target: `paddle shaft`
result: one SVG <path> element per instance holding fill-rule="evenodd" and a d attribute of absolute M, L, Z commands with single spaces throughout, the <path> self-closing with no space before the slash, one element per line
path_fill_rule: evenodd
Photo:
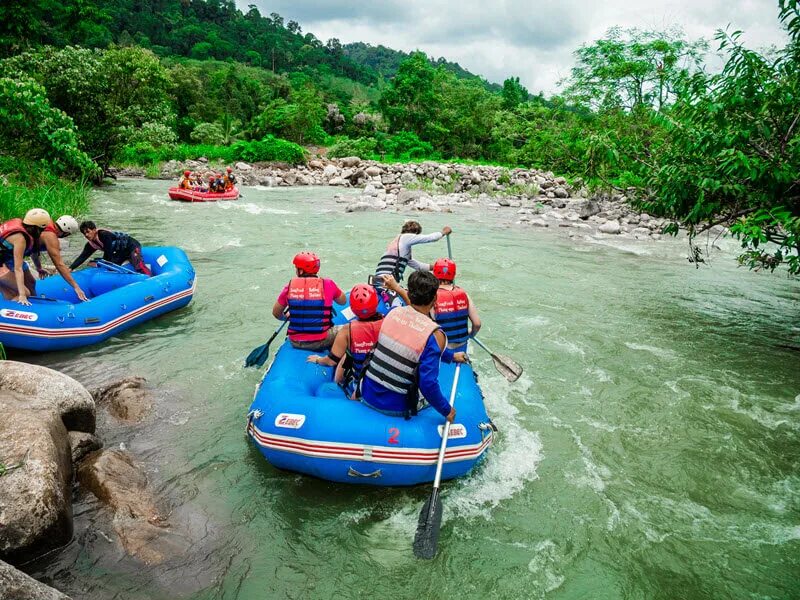
<path fill-rule="evenodd" d="M 289 320 L 284 320 L 281 324 L 275 331 L 266 343 L 266 345 L 269 345 L 286 325 L 287 325 L 288 321 Z"/>
<path fill-rule="evenodd" d="M 444 459 L 449 433 L 450 425 L 451 425 L 450 421 L 446 421 L 443 431 L 442 441 L 440 446 L 435 477 L 433 485 L 434 491 L 439 489 Z M 461 362 L 456 366 L 454 378 L 449 401 L 452 409 L 454 407 L 455 399 L 460 372 Z"/>
<path fill-rule="evenodd" d="M 446 238 L 448 253 L 448 258 L 452 260 L 452 252 L 451 247 L 450 234 L 446 234 Z"/>
<path fill-rule="evenodd" d="M 482 348 L 486 351 L 494 358 L 495 354 L 487 347 L 476 337 L 472 337 L 471 340 L 473 341 Z"/>

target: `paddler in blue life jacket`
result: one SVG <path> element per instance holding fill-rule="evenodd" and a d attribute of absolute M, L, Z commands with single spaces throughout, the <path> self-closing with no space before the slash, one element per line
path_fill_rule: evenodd
<path fill-rule="evenodd" d="M 391 275 L 398 283 L 402 281 L 405 270 L 407 266 L 417 270 L 430 271 L 432 265 L 418 261 L 412 258 L 412 246 L 419 244 L 436 242 L 453 231 L 450 227 L 446 226 L 439 232 L 422 235 L 422 228 L 419 222 L 410 219 L 403 224 L 400 235 L 390 241 L 384 254 L 379 261 L 374 275 L 373 284 L 381 291 L 383 290 L 382 281 L 384 275 Z M 394 300 L 386 297 L 387 301 Z"/>
<path fill-rule="evenodd" d="M 312 355 L 308 357 L 307 362 L 337 367 L 334 379 L 345 391 L 348 397 L 353 397 L 356 382 L 360 379 L 364 362 L 377 342 L 383 316 L 377 310 L 379 301 L 375 288 L 367 284 L 358 284 L 350 291 L 350 308 L 357 318 L 339 329 L 328 356 Z"/>
<path fill-rule="evenodd" d="M 80 224 L 80 230 L 88 242 L 79 256 L 70 264 L 70 269 L 74 270 L 78 267 L 97 251 L 103 250 L 103 260 L 120 265 L 128 260 L 136 271 L 151 276 L 151 271 L 143 261 L 141 251 L 141 244 L 134 238 L 126 233 L 104 229 L 99 229 L 93 221 L 85 221 Z"/>
<path fill-rule="evenodd" d="M 482 325 L 475 305 L 465 291 L 453 283 L 456 275 L 456 263 L 448 258 L 439 258 L 433 265 L 433 273 L 439 281 L 439 286 L 432 316 L 447 336 L 449 349 L 455 351 L 465 351 L 468 338 L 475 336 Z"/>
<path fill-rule="evenodd" d="M 346 296 L 332 279 L 318 277 L 320 259 L 315 253 L 303 251 L 297 254 L 292 261 L 297 274 L 282 290 L 272 309 L 273 316 L 280 320 L 289 320 L 288 337 L 293 347 L 300 349 L 315 350 L 324 350 L 332 346 L 339 328 L 333 326 L 333 302 L 342 305 L 346 303 Z"/>
<path fill-rule="evenodd" d="M 0 275 L 0 291 L 5 299 L 14 301 L 29 307 L 28 295 L 35 295 L 35 281 L 25 260 L 25 256 L 31 256 L 37 269 L 41 269 L 41 264 L 39 258 L 40 235 L 51 221 L 49 213 L 45 209 L 35 208 L 29 210 L 22 219 L 16 218 L 0 224 L 0 269 L 5 268 L 9 271 Z"/>
<path fill-rule="evenodd" d="M 430 271 L 417 271 L 409 277 L 408 286 L 409 306 L 393 308 L 383 320 L 377 343 L 364 368 L 360 386 L 362 403 L 386 415 L 411 417 L 417 413 L 420 392 L 429 404 L 449 421 L 453 422 L 456 412 L 442 392 L 438 380 L 440 360 L 447 362 L 466 362 L 466 355 L 462 352 L 454 353 L 447 349 L 447 338 L 441 328 L 428 316 L 435 303 L 439 282 Z"/>

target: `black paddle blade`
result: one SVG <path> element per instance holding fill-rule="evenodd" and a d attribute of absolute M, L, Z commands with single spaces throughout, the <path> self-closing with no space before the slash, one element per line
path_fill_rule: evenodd
<path fill-rule="evenodd" d="M 438 489 L 434 489 L 431 495 L 422 508 L 420 515 L 413 545 L 413 550 L 414 554 L 417 558 L 429 560 L 436 556 L 442 517 L 442 505 L 439 496 Z"/>
<path fill-rule="evenodd" d="M 245 367 L 250 367 L 255 366 L 262 367 L 268 358 L 269 349 L 269 345 L 268 343 L 255 348 L 247 357 L 245 363 Z"/>
<path fill-rule="evenodd" d="M 523 368 L 509 357 L 503 355 L 491 354 L 495 367 L 508 381 L 513 382 L 519 379 L 523 372 Z"/>

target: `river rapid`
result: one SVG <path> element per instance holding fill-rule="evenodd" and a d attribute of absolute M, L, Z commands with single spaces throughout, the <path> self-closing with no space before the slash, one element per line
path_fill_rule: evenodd
<path fill-rule="evenodd" d="M 450 224 L 459 283 L 471 294 L 485 323 L 480 336 L 492 350 L 511 356 L 526 369 L 522 379 L 511 385 L 495 372 L 489 357 L 476 348 L 474 358 L 489 412 L 501 432 L 488 457 L 470 476 L 443 486 L 444 521 L 436 560 L 417 561 L 410 550 L 419 510 L 430 489 L 372 489 L 334 484 L 272 469 L 244 436 L 245 416 L 261 371 L 243 368 L 244 357 L 276 328 L 270 306 L 291 275 L 291 257 L 302 248 L 318 252 L 324 274 L 346 288 L 365 280 L 405 217 L 396 213 L 344 213 L 331 188 L 246 188 L 240 201 L 189 205 L 167 200 L 165 181 L 124 180 L 95 194 L 91 217 L 100 225 L 129 232 L 146 245 L 179 245 L 187 251 L 199 275 L 193 304 L 91 348 L 46 355 L 10 355 L 61 370 L 90 387 L 129 375 L 141 375 L 160 390 L 155 415 L 140 425 L 121 428 L 100 410 L 98 431 L 108 447 L 125 447 L 137 457 L 171 516 L 192 540 L 192 549 L 152 568 L 121 552 L 103 510 L 87 493 L 75 492 L 75 538 L 65 549 L 25 569 L 79 599 L 448 598 L 791 598 L 800 596 L 800 354 L 782 345 L 800 346 L 800 287 L 782 274 L 752 273 L 736 267 L 734 242 L 721 241 L 710 266 L 688 264 L 686 240 L 642 242 L 617 238 L 569 239 L 564 232 L 513 226 L 514 210 L 459 207 L 453 214 L 416 214 L 426 233 Z M 446 254 L 445 242 L 415 247 L 415 258 L 429 261 Z M 73 240 L 69 258 L 80 252 L 81 240 Z"/>

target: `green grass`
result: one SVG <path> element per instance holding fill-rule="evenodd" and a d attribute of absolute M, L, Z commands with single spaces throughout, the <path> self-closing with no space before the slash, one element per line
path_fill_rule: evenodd
<path fill-rule="evenodd" d="M 53 219 L 64 214 L 76 216 L 87 214 L 89 207 L 89 185 L 64 180 L 48 172 L 44 164 L 19 160 L 0 156 L 0 175 L 9 183 L 6 185 L 0 184 L 0 220 L 21 217 L 31 208 L 42 208 L 48 211 Z"/>

